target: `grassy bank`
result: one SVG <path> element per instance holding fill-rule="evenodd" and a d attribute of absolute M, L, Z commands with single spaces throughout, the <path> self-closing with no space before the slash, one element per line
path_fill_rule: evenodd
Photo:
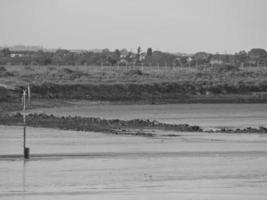
<path fill-rule="evenodd" d="M 33 96 L 36 100 L 41 99 L 73 99 L 97 101 L 103 101 L 139 103 L 238 103 L 267 103 L 267 68 L 255 67 L 238 68 L 225 66 L 205 67 L 170 68 L 144 67 L 135 67 L 129 68 L 112 66 L 114 67 L 70 66 L 6 66 L 2 74 L 0 74 L 0 88 L 9 87 L 17 88 L 16 90 L 17 102 L 22 89 L 28 82 L 31 83 Z M 9 93 L 0 91 L 0 102 L 8 102 L 16 97 L 8 97 Z"/>
<path fill-rule="evenodd" d="M 267 82 L 257 86 L 243 85 L 231 86 L 227 84 L 223 85 L 212 85 L 212 83 L 204 83 L 201 85 L 197 85 L 190 83 L 165 83 L 143 84 L 108 84 L 95 85 L 93 84 L 89 85 L 81 84 L 69 85 L 65 84 L 63 85 L 48 83 L 50 84 L 34 85 L 32 88 L 32 92 L 34 93 L 34 97 L 39 98 L 62 99 L 83 99 L 95 101 L 124 101 L 154 103 L 221 103 L 242 103 L 263 102 L 267 102 L 267 96 L 264 92 L 267 87 Z"/>

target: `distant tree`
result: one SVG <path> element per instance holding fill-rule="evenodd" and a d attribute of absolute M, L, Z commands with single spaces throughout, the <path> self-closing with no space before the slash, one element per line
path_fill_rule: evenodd
<path fill-rule="evenodd" d="M 116 64 L 118 62 L 113 58 L 115 57 L 109 56 L 108 59 L 108 64 L 112 66 Z"/>
<path fill-rule="evenodd" d="M 112 56 L 112 52 L 110 52 L 110 50 L 106 48 L 107 49 L 103 49 L 101 55 L 101 64 L 104 65 L 110 65 L 110 59 L 111 61 L 110 57 Z"/>
<path fill-rule="evenodd" d="M 181 56 L 180 58 L 180 62 L 181 66 L 185 66 L 187 63 L 188 57 L 186 56 Z"/>
<path fill-rule="evenodd" d="M 152 49 L 153 48 L 148 48 L 147 51 L 147 57 L 152 57 L 153 52 Z"/>
<path fill-rule="evenodd" d="M 70 52 L 70 51 L 63 49 L 58 49 L 53 55 L 53 56 L 52 60 L 53 64 L 62 65 L 66 64 L 66 58 Z"/>
<path fill-rule="evenodd" d="M 115 63 L 119 63 L 121 54 L 119 50 L 117 48 L 114 53 L 113 59 L 117 62 Z"/>
<path fill-rule="evenodd" d="M 47 65 L 48 65 L 52 64 L 52 59 L 48 57 L 46 57 L 43 62 L 42 64 Z"/>
<path fill-rule="evenodd" d="M 128 52 L 128 53 L 125 58 L 128 63 L 128 64 L 133 65 L 134 65 L 135 59 L 135 54 L 132 52 Z"/>
<path fill-rule="evenodd" d="M 67 56 L 70 52 L 70 51 L 63 49 L 58 49 L 55 53 L 55 54 L 60 56 L 61 57 Z"/>
<path fill-rule="evenodd" d="M 145 61 L 146 65 L 151 65 L 152 63 L 152 57 L 153 53 L 152 48 L 148 48 L 147 51 Z"/>
<path fill-rule="evenodd" d="M 267 59 L 267 53 L 264 49 L 256 48 L 255 49 L 251 49 L 248 54 L 248 55 L 250 59 L 250 60 L 254 61 L 258 64 L 266 61 Z"/>
<path fill-rule="evenodd" d="M 234 55 L 235 60 L 235 64 L 240 65 L 238 66 L 243 65 L 243 66 L 248 62 L 249 58 L 248 53 L 245 51 L 243 50 L 239 52 Z"/>
<path fill-rule="evenodd" d="M 137 49 L 136 60 L 136 64 L 140 64 L 140 60 L 141 54 L 142 51 L 140 45 Z"/>
<path fill-rule="evenodd" d="M 159 51 L 153 51 L 152 58 L 152 64 L 156 66 L 158 65 L 163 66 L 167 65 L 169 66 L 173 66 L 174 61 L 175 63 L 176 55 L 172 54 Z"/>
<path fill-rule="evenodd" d="M 137 54 L 140 55 L 142 51 L 140 45 L 137 49 Z"/>
<path fill-rule="evenodd" d="M 120 50 L 120 55 L 125 58 L 129 52 L 128 51 L 128 50 L 124 48 L 125 49 Z"/>
<path fill-rule="evenodd" d="M 211 54 L 204 52 L 198 52 L 193 55 L 193 60 L 195 64 L 199 65 L 208 64 L 210 60 L 211 56 Z"/>
<path fill-rule="evenodd" d="M 0 56 L 7 57 L 9 57 L 11 53 L 9 49 L 10 48 L 3 48 L 0 52 Z"/>

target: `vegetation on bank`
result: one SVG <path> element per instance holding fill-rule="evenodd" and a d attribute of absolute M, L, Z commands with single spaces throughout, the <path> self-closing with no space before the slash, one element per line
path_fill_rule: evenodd
<path fill-rule="evenodd" d="M 140 101 L 157 102 L 172 101 L 183 102 L 189 101 L 195 98 L 200 99 L 204 97 L 211 100 L 217 95 L 228 95 L 229 98 L 231 94 L 241 95 L 251 95 L 251 99 L 266 100 L 267 98 L 263 95 L 267 88 L 267 81 L 259 85 L 248 85 L 240 84 L 240 85 L 216 84 L 205 82 L 200 85 L 198 85 L 191 83 L 169 83 L 140 84 L 114 84 L 88 85 L 82 84 L 70 85 L 64 84 L 66 85 L 52 84 L 51 83 L 40 85 L 36 85 L 32 86 L 32 91 L 35 97 L 41 98 L 62 99 L 80 99 L 110 101 Z"/>
<path fill-rule="evenodd" d="M 267 103 L 267 68 L 258 67 L 242 68 L 236 68 L 229 65 L 217 65 L 216 67 L 180 68 L 179 69 L 169 68 L 161 69 L 153 71 L 151 67 L 137 68 L 132 68 L 128 70 L 124 70 L 124 68 L 108 67 L 103 68 L 102 71 L 97 71 L 98 67 L 91 67 L 89 70 L 83 66 L 62 67 L 56 66 L 50 66 L 48 70 L 44 70 L 48 66 L 41 66 L 37 68 L 33 66 L 8 66 L 0 68 L 0 102 L 9 102 L 14 101 L 19 102 L 22 88 L 26 86 L 30 82 L 32 90 L 32 96 L 37 99 L 80 99 L 98 101 L 127 102 L 137 103 L 141 102 L 148 103 L 243 103 Z"/>
<path fill-rule="evenodd" d="M 161 123 L 157 121 L 143 120 L 137 119 L 125 121 L 126 120 L 112 119 L 108 120 L 99 118 L 85 117 L 57 117 L 53 115 L 39 114 L 28 114 L 27 117 L 27 126 L 34 127 L 52 128 L 65 130 L 102 132 L 107 133 L 119 135 L 127 135 L 144 136 L 151 137 L 155 136 L 154 134 L 149 132 L 143 131 L 144 129 L 165 130 L 179 132 L 197 132 L 220 133 L 267 133 L 267 128 L 263 127 L 257 128 L 253 128 L 249 127 L 244 129 L 227 129 L 223 128 L 215 131 L 213 130 L 204 131 L 203 129 L 198 126 L 191 126 L 187 124 L 171 124 Z M 8 114 L 0 115 L 0 125 L 22 125 L 23 117 L 19 112 L 15 114 Z"/>

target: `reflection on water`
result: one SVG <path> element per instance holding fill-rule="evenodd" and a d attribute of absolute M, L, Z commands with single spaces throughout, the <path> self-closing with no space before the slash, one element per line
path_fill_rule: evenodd
<path fill-rule="evenodd" d="M 211 152 L 209 153 L 202 153 L 202 157 L 197 154 L 187 154 L 175 156 L 166 155 L 155 157 L 148 156 L 117 157 L 66 159 L 36 159 L 28 161 L 19 160 L 13 161 L 0 161 L 0 176 L 5 182 L 0 184 L 0 199 L 32 199 L 59 199 L 73 199 L 76 195 L 82 199 L 87 199 L 95 195 L 99 197 L 105 194 L 109 193 L 109 199 L 118 199 L 116 194 L 135 195 L 131 198 L 135 200 L 138 194 L 147 198 L 152 197 L 156 193 L 173 193 L 176 198 L 181 198 L 183 194 L 198 194 L 194 199 L 213 199 L 211 198 L 201 198 L 201 194 L 209 194 L 215 199 L 265 199 L 267 192 L 262 189 L 267 187 L 267 171 L 266 167 L 267 161 L 266 153 L 244 153 L 240 156 L 235 153 L 220 154 Z M 231 195 L 227 198 L 223 198 L 225 194 Z M 152 199 L 163 199 L 157 196 Z M 9 169 L 4 173 L 3 168 Z M 22 176 L 22 180 L 17 178 Z"/>
<path fill-rule="evenodd" d="M 22 177 L 22 191 L 25 192 L 26 190 L 26 183 L 27 171 L 26 167 L 27 161 L 25 160 L 23 160 L 23 164 Z"/>

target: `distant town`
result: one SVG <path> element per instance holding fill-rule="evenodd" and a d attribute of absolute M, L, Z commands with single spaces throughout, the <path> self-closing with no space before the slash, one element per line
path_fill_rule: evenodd
<path fill-rule="evenodd" d="M 254 48 L 249 51 L 241 51 L 234 54 L 220 54 L 218 53 L 214 54 L 200 51 L 194 54 L 174 53 L 165 52 L 157 50 L 153 50 L 152 48 L 142 49 L 139 45 L 134 52 L 124 49 L 112 51 L 108 49 L 82 50 L 52 49 L 46 49 L 40 46 L 31 46 L 17 45 L 19 46 L 5 47 L 0 47 L 0 65 L 76 65 L 99 66 L 158 66 L 189 67 L 205 65 L 230 65 L 239 67 L 254 66 L 266 66 L 267 62 L 267 53 L 265 49 L 258 48 Z"/>

